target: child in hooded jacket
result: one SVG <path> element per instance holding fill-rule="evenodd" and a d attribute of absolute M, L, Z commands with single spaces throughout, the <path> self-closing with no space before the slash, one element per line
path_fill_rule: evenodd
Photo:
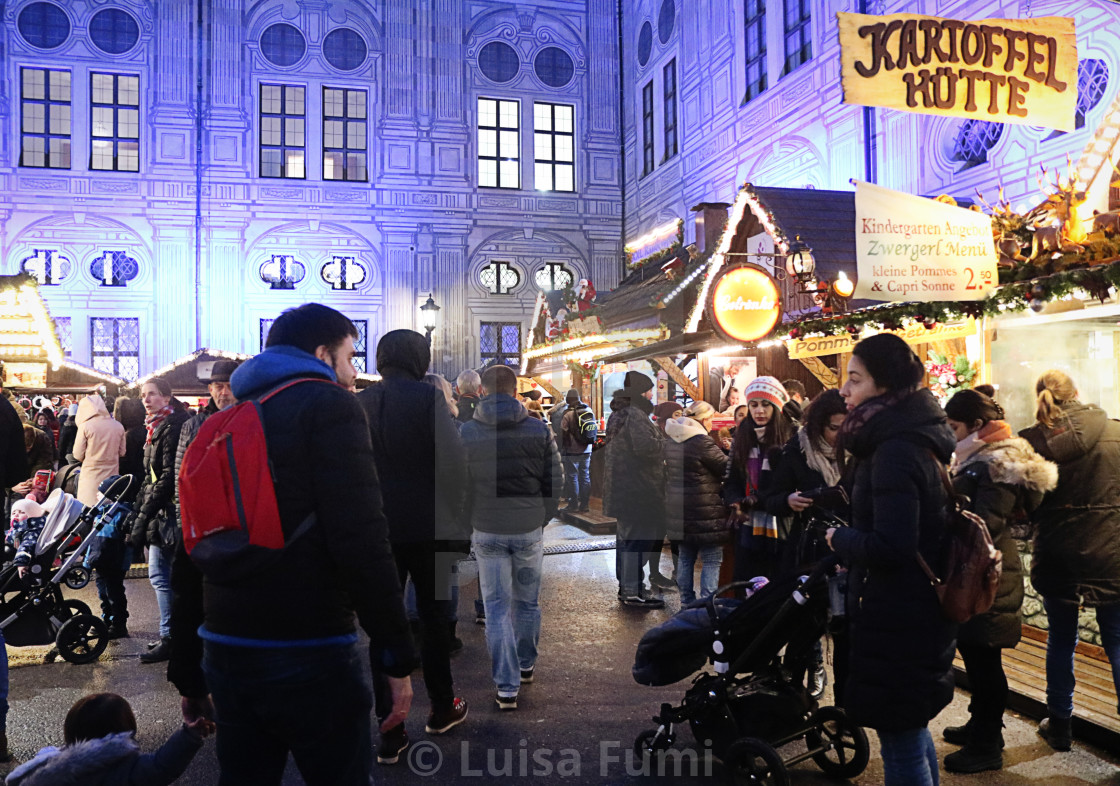
<path fill-rule="evenodd" d="M 14 551 L 14 564 L 21 567 L 29 565 L 34 554 L 38 539 L 45 527 L 47 512 L 40 504 L 30 499 L 22 499 L 13 504 L 11 510 L 11 524 L 4 541 Z"/>
<path fill-rule="evenodd" d="M 98 693 L 81 698 L 69 711 L 64 723 L 64 747 L 44 747 L 34 758 L 14 769 L 5 781 L 6 786 L 168 786 L 180 777 L 202 745 L 203 739 L 213 732 L 213 722 L 201 717 L 182 726 L 156 753 L 142 754 L 134 738 L 138 726 L 128 701 L 113 693 Z"/>

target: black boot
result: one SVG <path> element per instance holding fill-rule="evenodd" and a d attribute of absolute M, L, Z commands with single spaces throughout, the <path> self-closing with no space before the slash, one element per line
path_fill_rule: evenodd
<path fill-rule="evenodd" d="M 964 746 L 969 744 L 974 722 L 970 716 L 969 721 L 960 726 L 954 726 L 946 727 L 943 731 L 943 739 L 953 745 Z M 999 734 L 999 746 L 1001 750 L 1005 747 L 1005 741 L 1001 730 Z"/>
<path fill-rule="evenodd" d="M 1070 751 L 1072 742 L 1071 718 L 1064 719 L 1051 716 L 1041 721 L 1038 730 L 1039 735 L 1056 751 Z"/>
<path fill-rule="evenodd" d="M 141 663 L 148 664 L 169 661 L 171 649 L 171 641 L 170 637 L 163 637 L 157 646 L 145 653 L 141 654 L 139 659 Z"/>
<path fill-rule="evenodd" d="M 1002 750 L 1003 746 L 1002 721 L 978 723 L 975 719 L 970 719 L 968 727 L 968 738 L 963 748 L 946 756 L 944 760 L 945 769 L 950 772 L 961 773 L 975 773 L 990 770 L 1002 770 L 1003 763 Z"/>

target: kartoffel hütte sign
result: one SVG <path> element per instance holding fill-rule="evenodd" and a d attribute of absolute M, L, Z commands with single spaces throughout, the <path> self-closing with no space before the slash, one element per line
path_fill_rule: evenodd
<path fill-rule="evenodd" d="M 993 240 L 990 217 L 982 213 L 859 181 L 851 181 L 855 184 L 857 281 L 853 297 L 857 299 L 904 302 L 981 300 L 986 298 L 998 283 L 997 258 Z"/>
<path fill-rule="evenodd" d="M 840 12 L 838 16 L 844 103 L 891 108 L 907 111 L 1049 127 L 1065 131 L 1075 131 L 1078 62 L 1074 19 L 1058 17 L 1016 20 L 995 19 L 963 21 L 910 14 L 880 16 Z"/>

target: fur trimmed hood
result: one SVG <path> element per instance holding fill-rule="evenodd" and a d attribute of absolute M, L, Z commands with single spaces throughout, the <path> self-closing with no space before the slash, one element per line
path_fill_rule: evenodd
<path fill-rule="evenodd" d="M 708 432 L 698 421 L 686 416 L 682 416 L 678 418 L 671 419 L 666 422 L 665 429 L 666 434 L 676 443 L 682 443 L 696 436 L 708 436 Z"/>
<path fill-rule="evenodd" d="M 1053 490 L 1057 486 L 1058 478 L 1058 466 L 1037 453 L 1025 439 L 1018 437 L 1011 437 L 985 446 L 970 456 L 959 466 L 958 471 L 963 473 L 971 465 L 981 461 L 987 464 L 990 478 L 995 482 L 1021 486 L 1031 491 L 1046 493 Z"/>
<path fill-rule="evenodd" d="M 92 740 L 82 741 L 63 748 L 49 747 L 42 749 L 33 759 L 14 769 L 5 781 L 6 786 L 86 786 L 100 782 L 100 777 L 127 758 L 140 756 L 139 748 L 131 733 L 123 732 Z"/>

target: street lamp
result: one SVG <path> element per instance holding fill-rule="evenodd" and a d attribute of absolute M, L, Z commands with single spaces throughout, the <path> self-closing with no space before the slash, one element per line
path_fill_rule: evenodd
<path fill-rule="evenodd" d="M 802 288 L 812 280 L 815 272 L 815 261 L 809 247 L 803 243 L 799 235 L 789 245 L 789 252 L 786 259 L 786 272 L 797 281 Z"/>
<path fill-rule="evenodd" d="M 433 331 L 436 329 L 439 309 L 441 308 L 434 302 L 431 292 L 426 301 L 420 308 L 422 315 L 422 324 L 426 332 L 426 336 L 430 344 Z"/>

